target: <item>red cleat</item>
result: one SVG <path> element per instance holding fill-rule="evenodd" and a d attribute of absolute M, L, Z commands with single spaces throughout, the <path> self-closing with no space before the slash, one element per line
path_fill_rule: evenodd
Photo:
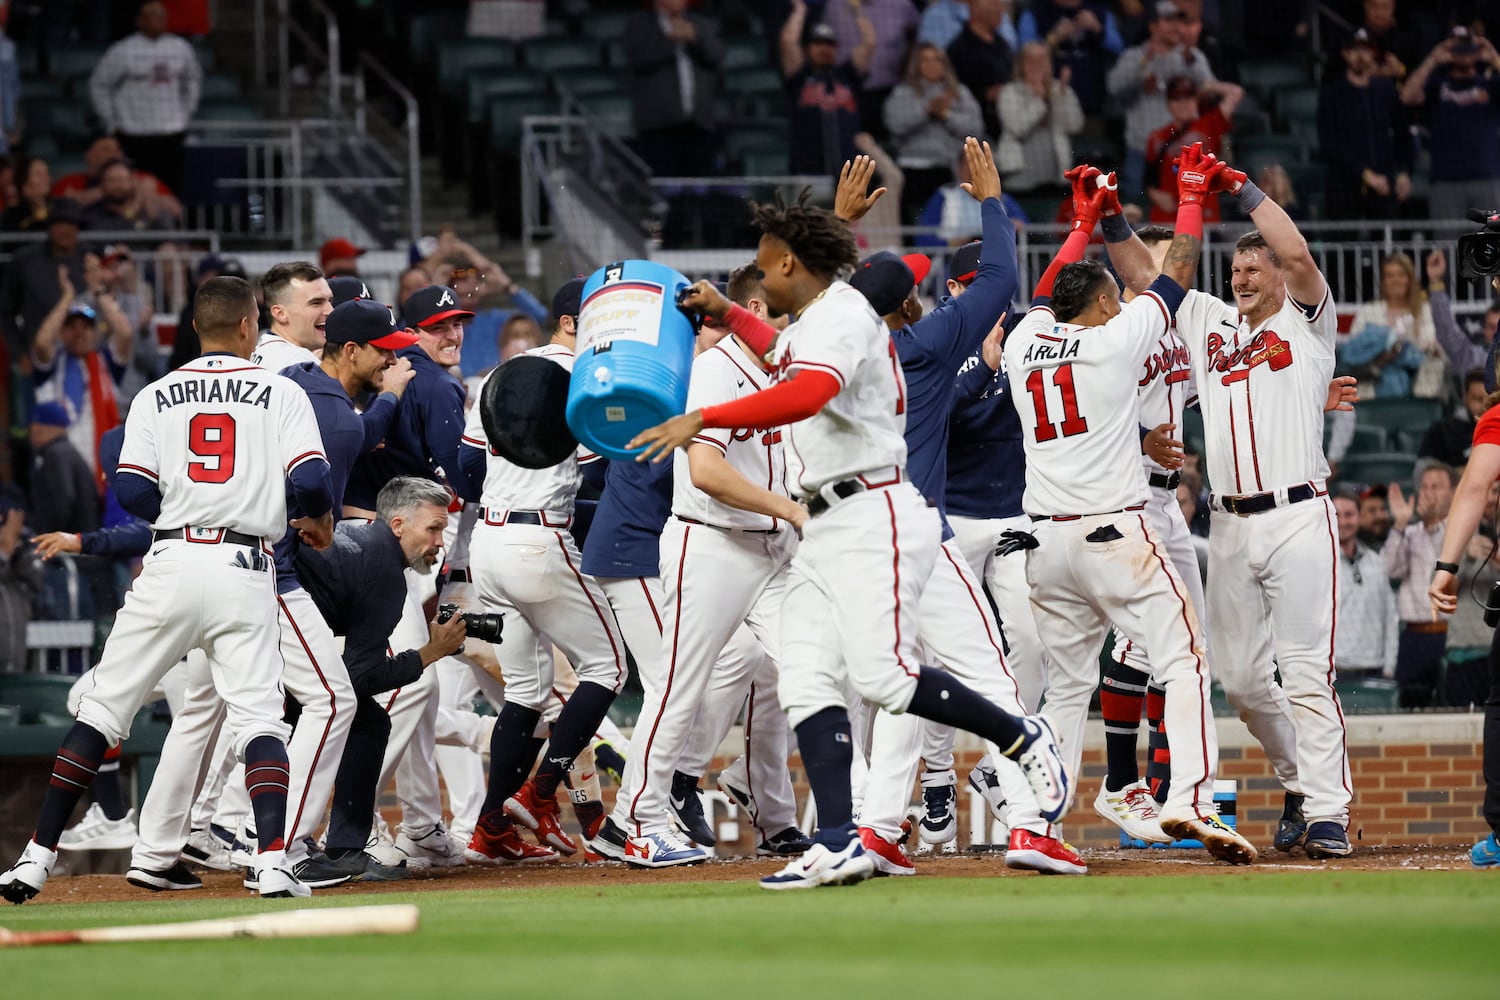
<path fill-rule="evenodd" d="M 507 815 L 534 833 L 539 842 L 550 845 L 559 851 L 570 856 L 578 852 L 577 844 L 563 831 L 559 821 L 560 813 L 556 798 L 545 799 L 537 793 L 533 781 L 529 779 L 513 796 L 505 801 L 504 810 Z"/>
<path fill-rule="evenodd" d="M 1059 839 L 1036 834 L 1019 828 L 1011 831 L 1008 847 L 1005 857 L 1006 866 L 1013 869 L 1038 871 L 1044 874 L 1087 874 L 1087 864 L 1074 848 Z"/>
<path fill-rule="evenodd" d="M 915 867 L 899 844 L 890 842 L 868 827 L 859 827 L 859 835 L 862 846 L 874 863 L 877 874 L 895 876 L 909 876 L 915 874 Z"/>
<path fill-rule="evenodd" d="M 469 863 L 484 866 L 496 866 L 512 864 L 530 864 L 550 862 L 559 860 L 559 855 L 549 848 L 530 844 L 522 839 L 513 827 L 509 825 L 499 833 L 489 832 L 482 823 L 475 829 L 464 855 Z"/>

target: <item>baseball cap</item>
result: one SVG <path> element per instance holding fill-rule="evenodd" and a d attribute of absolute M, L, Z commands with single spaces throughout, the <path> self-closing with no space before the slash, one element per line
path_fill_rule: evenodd
<path fill-rule="evenodd" d="M 31 423 L 40 425 L 67 428 L 71 422 L 64 406 L 58 402 L 44 402 L 36 405 L 32 414 Z"/>
<path fill-rule="evenodd" d="M 82 215 L 81 210 L 77 202 L 69 198 L 60 198 L 53 201 L 49 209 L 47 222 L 49 226 L 58 223 L 82 224 Z"/>
<path fill-rule="evenodd" d="M 1366 29 L 1360 28 L 1351 35 L 1344 46 L 1345 49 L 1364 48 L 1375 49 L 1377 46 Z"/>
<path fill-rule="evenodd" d="M 864 295 L 876 312 L 882 316 L 896 312 L 931 267 L 927 258 L 915 254 L 902 257 L 887 251 L 881 251 L 867 258 L 858 265 L 849 283 Z M 919 277 L 912 263 L 925 264 Z"/>
<path fill-rule="evenodd" d="M 1462 25 L 1458 25 L 1453 28 L 1450 36 L 1452 41 L 1452 54 L 1456 56 L 1467 56 L 1477 54 L 1479 47 L 1468 28 Z"/>
<path fill-rule="evenodd" d="M 199 261 L 195 271 L 196 277 L 201 278 L 210 272 L 219 273 L 224 265 L 224 259 L 214 254 L 205 254 Z"/>
<path fill-rule="evenodd" d="M 396 350 L 417 344 L 419 338 L 398 326 L 392 308 L 372 299 L 361 298 L 348 301 L 335 307 L 325 323 L 326 340 L 331 344 L 360 343 L 384 349 Z"/>
<path fill-rule="evenodd" d="M 64 319 L 64 323 L 75 317 L 81 317 L 92 323 L 96 320 L 96 311 L 91 307 L 86 304 L 79 302 L 74 302 L 68 309 Z"/>
<path fill-rule="evenodd" d="M 580 276 L 565 281 L 554 293 L 551 304 L 551 310 L 554 321 L 564 316 L 571 316 L 576 317 L 580 314 L 582 291 L 587 280 Z"/>
<path fill-rule="evenodd" d="M 429 326 L 450 318 L 470 319 L 474 317 L 474 313 L 459 307 L 456 293 L 450 287 L 439 285 L 429 285 L 418 289 L 410 295 L 402 306 L 403 316 L 409 326 L 418 327 Z"/>
<path fill-rule="evenodd" d="M 353 276 L 329 278 L 328 282 L 332 295 L 332 303 L 336 307 L 344 303 L 360 299 L 373 299 L 363 279 Z"/>
<path fill-rule="evenodd" d="M 1179 18 L 1186 19 L 1186 13 L 1171 0 L 1161 0 L 1151 6 L 1149 13 L 1149 20 L 1153 21 L 1166 18 Z"/>
<path fill-rule="evenodd" d="M 367 252 L 362 248 L 358 247 L 346 238 L 338 237 L 326 241 L 320 249 L 320 263 L 325 269 L 329 260 L 339 258 L 357 257 Z"/>
<path fill-rule="evenodd" d="M 973 241 L 959 247 L 949 259 L 948 278 L 960 282 L 968 282 L 974 280 L 979 264 L 983 244 L 979 241 Z"/>
<path fill-rule="evenodd" d="M 812 27 L 808 34 L 807 44 L 820 43 L 837 44 L 837 34 L 833 27 L 825 23 L 818 23 Z"/>
<path fill-rule="evenodd" d="M 1166 95 L 1169 100 L 1195 97 L 1199 94 L 1199 89 L 1195 81 L 1186 76 L 1175 76 L 1169 81 L 1166 88 Z"/>

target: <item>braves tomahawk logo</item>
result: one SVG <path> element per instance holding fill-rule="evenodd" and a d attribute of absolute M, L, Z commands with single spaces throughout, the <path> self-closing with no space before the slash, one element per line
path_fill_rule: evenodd
<path fill-rule="evenodd" d="M 1280 371 L 1293 364 L 1293 357 L 1290 345 L 1272 330 L 1265 330 L 1252 339 L 1248 345 L 1225 352 L 1226 343 L 1219 333 L 1210 333 L 1206 344 L 1209 354 L 1208 370 L 1222 374 L 1222 384 L 1228 385 L 1248 378 L 1250 370 L 1262 364 L 1268 365 L 1271 371 Z"/>

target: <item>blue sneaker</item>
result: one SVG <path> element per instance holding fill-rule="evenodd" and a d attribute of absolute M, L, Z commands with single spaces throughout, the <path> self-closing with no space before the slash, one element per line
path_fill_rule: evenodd
<path fill-rule="evenodd" d="M 1284 806 L 1273 841 L 1275 849 L 1284 853 L 1289 852 L 1302 843 L 1308 833 L 1308 824 L 1303 812 L 1303 807 L 1305 799 L 1303 795 L 1286 792 L 1284 796 Z"/>
<path fill-rule="evenodd" d="M 871 878 L 876 873 L 875 864 L 856 835 L 843 849 L 836 852 L 817 842 L 804 854 L 777 873 L 763 877 L 760 881 L 761 888 L 771 890 L 806 889 L 829 885 L 851 885 Z"/>
<path fill-rule="evenodd" d="M 1056 735 L 1050 722 L 1044 716 L 1036 715 L 1022 720 L 1026 735 L 1015 752 L 1007 752 L 1021 768 L 1036 796 L 1037 805 L 1042 817 L 1049 822 L 1058 822 L 1066 811 L 1071 797 L 1071 783 L 1061 756 Z"/>
<path fill-rule="evenodd" d="M 1346 857 L 1352 855 L 1352 847 L 1348 839 L 1347 832 L 1340 823 L 1329 821 L 1321 821 L 1310 824 L 1304 844 L 1304 849 L 1308 858 L 1317 859 Z"/>
<path fill-rule="evenodd" d="M 635 867 L 658 868 L 700 863 L 708 860 L 708 854 L 699 847 L 683 842 L 670 833 L 656 833 L 630 837 L 626 841 L 623 861 Z"/>
<path fill-rule="evenodd" d="M 1470 856 L 1472 865 L 1477 868 L 1500 867 L 1500 843 L 1497 839 L 1496 834 L 1492 833 L 1491 835 L 1475 844 L 1471 849 Z"/>

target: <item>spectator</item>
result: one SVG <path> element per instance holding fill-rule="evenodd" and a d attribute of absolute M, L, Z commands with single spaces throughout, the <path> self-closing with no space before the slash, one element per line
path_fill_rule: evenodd
<path fill-rule="evenodd" d="M 1384 485 L 1377 484 L 1364 489 L 1359 496 L 1359 526 L 1358 537 L 1361 543 L 1376 552 L 1382 551 L 1389 536 L 1391 525 L 1391 516 L 1387 500 L 1388 492 Z"/>
<path fill-rule="evenodd" d="M 934 44 L 945 50 L 957 37 L 970 17 L 969 5 L 959 0 L 932 0 L 922 13 L 917 36 L 917 42 Z M 1008 12 L 1000 24 L 999 33 L 1013 50 L 1019 49 L 1020 41 L 1013 19 Z"/>
<path fill-rule="evenodd" d="M 1476 344 L 1460 326 L 1446 287 L 1447 259 L 1445 251 L 1435 248 L 1428 255 L 1425 264 L 1428 280 L 1429 304 L 1436 337 L 1454 371 L 1485 370 L 1497 326 L 1500 322 L 1500 303 L 1492 303 L 1485 312 L 1481 331 L 1482 341 Z"/>
<path fill-rule="evenodd" d="M 3 33 L 4 23 L 0 20 L 0 155 L 9 155 L 13 147 L 20 142 L 20 97 L 21 85 L 18 53 L 16 43 Z M 0 6 L 0 14 L 8 14 L 9 6 L 8 1 Z"/>
<path fill-rule="evenodd" d="M 39 327 L 30 353 L 38 403 L 53 402 L 61 405 L 69 420 L 68 437 L 97 476 L 99 467 L 98 448 L 103 433 L 120 423 L 118 388 L 129 362 L 133 339 L 128 323 L 107 291 L 97 296 L 99 311 L 75 299 L 75 289 L 65 269 L 59 266 L 57 278 L 62 293 Z M 107 325 L 104 347 L 99 346 L 100 331 L 97 317 L 103 315 Z"/>
<path fill-rule="evenodd" d="M 1318 106 L 1318 128 L 1320 152 L 1326 166 L 1325 209 L 1329 219 L 1382 219 L 1395 217 L 1411 192 L 1410 171 L 1414 154 L 1410 132 L 1406 127 L 1395 85 L 1388 78 L 1377 76 L 1375 50 L 1366 33 L 1359 31 L 1343 47 L 1344 72 L 1330 79 L 1321 90 Z"/>
<path fill-rule="evenodd" d="M 398 281 L 398 288 L 397 303 L 404 303 L 413 292 L 434 282 L 431 273 L 425 266 L 415 265 L 401 272 Z M 401 319 L 400 311 L 398 307 L 398 323 Z"/>
<path fill-rule="evenodd" d="M 5 209 L 0 216 L 0 230 L 25 232 L 38 231 L 47 228 L 51 202 L 49 191 L 51 186 L 50 169 L 45 159 L 38 155 L 22 161 L 17 173 L 18 183 L 18 202 Z"/>
<path fill-rule="evenodd" d="M 167 365 L 168 370 L 174 370 L 198 358 L 201 354 L 201 344 L 192 322 L 194 301 L 197 289 L 214 276 L 229 276 L 246 279 L 246 272 L 239 260 L 225 260 L 210 254 L 201 258 L 197 265 L 193 282 L 178 318 L 173 346 Z M 264 302 L 261 301 L 261 312 L 260 329 L 267 329 L 268 323 Z M 253 285 L 259 300 L 263 300 L 263 287 L 256 281 Z"/>
<path fill-rule="evenodd" d="M 100 197 L 99 175 L 104 165 L 118 159 L 126 159 L 118 138 L 112 135 L 103 135 L 94 140 L 84 154 L 84 170 L 65 175 L 54 182 L 51 192 L 53 198 L 70 197 L 83 207 L 87 207 Z M 153 212 L 164 212 L 181 221 L 182 208 L 173 191 L 156 176 L 132 164 L 133 175 L 142 192 L 142 196 L 149 201 Z"/>
<path fill-rule="evenodd" d="M 1389 499 L 1392 521 L 1390 538 L 1381 553 L 1388 578 L 1401 584 L 1397 593 L 1397 611 L 1402 623 L 1396 666 L 1396 679 L 1400 688 L 1400 705 L 1408 709 L 1430 706 L 1438 682 L 1448 626 L 1446 614 L 1436 620 L 1426 595 L 1434 565 L 1442 549 L 1445 523 L 1458 476 L 1452 467 L 1424 459 L 1417 464 L 1417 496 L 1414 502 L 1406 499 L 1397 483 L 1390 486 Z"/>
<path fill-rule="evenodd" d="M 1500 551 L 1496 545 L 1496 527 L 1492 516 L 1500 499 L 1500 481 L 1491 483 L 1479 530 L 1469 541 L 1459 562 L 1458 587 L 1460 599 L 1450 620 L 1446 643 L 1440 704 L 1460 708 L 1484 704 L 1489 690 L 1488 675 L 1488 658 L 1494 630 L 1483 621 L 1494 583 L 1500 582 Z M 1477 596 L 1479 600 L 1469 599 L 1467 595 Z"/>
<path fill-rule="evenodd" d="M 1462 220 L 1469 207 L 1490 211 L 1500 205 L 1500 55 L 1488 38 L 1471 36 L 1467 28 L 1459 26 L 1408 76 L 1400 95 L 1402 102 L 1413 107 L 1425 107 L 1433 154 L 1430 172 L 1431 188 L 1429 198 L 1431 218 L 1442 220 Z"/>
<path fill-rule="evenodd" d="M 840 51 L 852 51 L 864 41 L 861 20 L 867 19 L 875 34 L 876 42 L 868 73 L 863 81 L 860 100 L 861 106 L 862 130 L 884 139 L 883 111 L 887 99 L 909 70 L 908 54 L 921 17 L 913 0 L 826 0 L 823 21 L 835 30 Z"/>
<path fill-rule="evenodd" d="M 913 245 L 926 248 L 958 247 L 980 238 L 982 227 L 980 203 L 963 190 L 962 185 L 971 182 L 965 156 L 960 151 L 953 168 L 953 179 L 932 194 L 916 223 L 925 231 L 914 237 Z M 1002 193 L 1000 200 L 1003 208 L 1018 232 L 1027 221 L 1024 210 L 1008 191 Z"/>
<path fill-rule="evenodd" d="M 1108 94 L 1122 106 L 1125 117 L 1125 163 L 1120 177 L 1122 197 L 1143 198 L 1147 163 L 1145 146 L 1152 133 L 1170 123 L 1172 117 L 1167 105 L 1165 89 L 1168 82 L 1177 77 L 1188 77 L 1202 89 L 1216 80 L 1213 72 L 1200 50 L 1187 48 L 1181 41 L 1185 20 L 1180 9 L 1168 0 L 1162 0 L 1151 7 L 1148 39 L 1141 44 L 1125 50 L 1107 75 Z"/>
<path fill-rule="evenodd" d="M 1478 418 L 1482 415 L 1486 408 L 1488 392 L 1485 386 L 1485 376 L 1483 370 L 1472 370 L 1464 376 L 1463 411 L 1436 420 L 1427 430 L 1418 449 L 1418 458 L 1430 458 L 1460 469 L 1467 463 Z"/>
<path fill-rule="evenodd" d="M 716 174 L 717 142 L 714 106 L 721 82 L 724 46 L 712 22 L 686 12 L 687 0 L 655 0 L 654 9 L 633 14 L 624 27 L 623 43 L 630 75 L 630 93 L 633 103 L 637 151 L 657 176 L 688 177 Z"/>
<path fill-rule="evenodd" d="M 338 237 L 327 240 L 320 248 L 320 265 L 325 274 L 330 277 L 343 276 L 358 276 L 358 258 L 367 251 L 363 248 L 358 247 L 346 238 Z"/>
<path fill-rule="evenodd" d="M 1060 190 L 1064 184 L 1062 173 L 1074 164 L 1071 137 L 1082 131 L 1085 122 L 1078 96 L 1070 85 L 1071 68 L 1063 65 L 1059 76 L 1054 76 L 1051 52 L 1043 42 L 1027 42 L 1022 47 L 1016 67 L 1016 79 L 1001 90 L 997 109 L 1002 131 L 996 152 L 996 162 L 1004 178 L 1006 190 L 1019 193 Z"/>
<path fill-rule="evenodd" d="M 118 135 L 126 155 L 139 166 L 161 178 L 173 191 L 181 189 L 183 162 L 183 139 L 201 96 L 202 73 L 195 51 L 185 39 L 166 33 L 166 13 L 163 3 L 153 0 L 142 5 L 136 23 L 138 31 L 108 48 L 89 79 L 93 108 L 107 130 Z"/>
<path fill-rule="evenodd" d="M 1203 52 L 1216 76 L 1221 78 L 1229 67 L 1229 59 L 1225 51 L 1225 47 L 1216 30 L 1204 20 L 1204 0 L 1173 0 L 1184 15 L 1182 31 L 1183 44 L 1189 49 L 1196 48 Z"/>
<path fill-rule="evenodd" d="M 1095 0 L 1037 0 L 1021 16 L 1018 29 L 1021 44 L 1043 40 L 1053 53 L 1059 68 L 1070 71 L 1073 87 L 1085 112 L 1091 115 L 1103 112 L 1106 96 L 1106 72 L 1111 62 L 1126 49 L 1114 17 L 1106 5 Z"/>
<path fill-rule="evenodd" d="M 134 348 L 129 368 L 121 386 L 121 397 L 127 403 L 147 383 L 161 374 L 160 346 L 150 322 L 153 314 L 151 286 L 140 281 L 131 249 L 123 243 L 105 247 L 99 254 L 85 254 L 84 283 L 96 306 L 99 296 L 108 293 L 131 329 Z"/>
<path fill-rule="evenodd" d="M 1352 446 L 1355 429 L 1357 425 L 1357 410 L 1353 411 L 1334 410 L 1325 414 L 1325 426 L 1327 430 L 1327 443 L 1325 449 L 1325 456 L 1329 466 L 1331 477 L 1337 477 L 1344 460 Z"/>
<path fill-rule="evenodd" d="M 509 315 L 500 328 L 496 338 L 497 364 L 502 364 L 518 354 L 540 345 L 547 339 L 543 334 L 541 325 L 531 316 L 515 310 Z M 483 380 L 496 365 L 486 365 L 482 370 L 464 379 L 468 392 L 468 403 L 471 407 L 478 400 Z M 466 332 L 467 346 L 471 346 L 477 342 Z M 470 353 L 466 351 L 464 357 L 467 364 Z"/>
<path fill-rule="evenodd" d="M 1185 450 L 1184 463 L 1180 471 L 1180 485 L 1188 487 L 1192 496 L 1197 497 L 1195 514 L 1188 518 L 1189 531 L 1197 538 L 1208 539 L 1211 522 L 1211 511 L 1208 492 L 1205 487 L 1201 464 L 1201 455 Z M 1204 552 L 1200 546 L 1200 558 Z"/>
<path fill-rule="evenodd" d="M 128 163 L 123 159 L 117 159 L 105 164 L 99 172 L 99 198 L 82 211 L 85 228 L 100 231 L 156 231 L 174 228 L 175 220 L 165 213 L 156 211 L 143 195 Z"/>
<path fill-rule="evenodd" d="M 1416 278 L 1415 265 L 1407 254 L 1398 252 L 1382 261 L 1378 300 L 1358 305 L 1348 335 L 1340 335 L 1339 356 L 1341 363 L 1360 380 L 1361 398 L 1443 397 L 1447 391 L 1447 364 L 1435 333 L 1432 312 Z"/>
<path fill-rule="evenodd" d="M 1199 496 L 1187 482 L 1180 482 L 1176 491 L 1176 500 L 1185 519 L 1190 525 L 1198 512 Z M 1201 584 L 1206 582 L 1206 571 L 1209 558 L 1209 549 L 1206 537 L 1196 534 L 1190 535 L 1194 549 Z"/>
<path fill-rule="evenodd" d="M 999 30 L 1006 14 L 1006 4 L 1001 0 L 970 0 L 970 16 L 963 29 L 948 48 L 947 53 L 958 79 L 974 96 L 983 114 L 987 137 L 999 135 L 1000 125 L 997 112 L 999 92 L 1012 78 L 1013 51 Z"/>
<path fill-rule="evenodd" d="M 1256 178 L 1256 183 L 1266 195 L 1285 210 L 1289 217 L 1299 223 L 1307 219 L 1307 214 L 1300 205 L 1289 174 L 1280 163 L 1268 163 L 1262 167 Z"/>
<path fill-rule="evenodd" d="M 1357 26 L 1365 32 L 1375 49 L 1376 74 L 1398 83 L 1405 77 L 1409 69 L 1415 66 L 1421 57 L 1417 35 L 1398 22 L 1396 16 L 1396 0 L 1363 0 L 1363 21 Z"/>
<path fill-rule="evenodd" d="M 42 322 L 58 301 L 62 291 L 58 280 L 59 268 L 65 269 L 68 278 L 75 284 L 82 283 L 83 251 L 79 245 L 80 217 L 76 204 L 64 198 L 53 203 L 48 219 L 47 240 L 28 245 L 15 253 L 0 279 L 0 328 L 3 332 L 10 357 L 18 358 L 28 352 Z"/>
<path fill-rule="evenodd" d="M 30 620 L 33 600 L 41 588 L 41 575 L 39 562 L 31 546 L 25 524 L 25 515 L 18 496 L 8 490 L 0 490 L 0 671 L 18 672 L 27 669 L 27 625 Z"/>
<path fill-rule="evenodd" d="M 1233 113 L 1245 94 L 1243 89 L 1232 83 L 1215 83 L 1210 90 L 1201 91 L 1191 77 L 1182 76 L 1171 79 L 1166 86 L 1167 103 L 1171 121 L 1148 137 L 1146 147 L 1148 194 L 1150 202 L 1150 222 L 1170 224 L 1175 221 L 1178 204 L 1176 159 L 1183 148 L 1196 142 L 1202 143 L 1203 149 L 1216 155 L 1222 152 L 1223 136 L 1231 130 Z M 1203 221 L 1208 222 L 1222 221 L 1218 199 L 1210 198 L 1203 203 Z"/>
<path fill-rule="evenodd" d="M 816 24 L 808 32 L 805 44 L 801 41 L 808 8 L 802 0 L 795 0 L 793 10 L 780 35 L 781 65 L 791 104 L 791 135 L 790 168 L 793 174 L 836 175 L 843 164 L 856 154 L 856 138 L 860 133 L 859 95 L 875 46 L 874 32 L 867 19 L 860 20 L 867 29 L 862 44 L 850 52 L 847 61 L 838 62 L 837 36 L 828 24 Z"/>
<path fill-rule="evenodd" d="M 93 470 L 69 439 L 70 416 L 63 405 L 57 402 L 45 402 L 35 406 L 29 430 L 33 459 L 33 468 L 30 481 L 31 525 L 36 533 L 60 531 L 93 531 L 100 527 L 100 496 Z"/>
<path fill-rule="evenodd" d="M 1358 539 L 1359 519 L 1358 503 L 1350 496 L 1340 495 L 1334 498 L 1340 554 L 1336 579 L 1338 613 L 1335 624 L 1334 663 L 1339 676 L 1394 677 L 1397 663 L 1399 630 L 1395 597 L 1388 583 L 1380 555 Z"/>
<path fill-rule="evenodd" d="M 886 102 L 884 115 L 892 149 L 904 177 L 902 193 L 902 223 L 911 224 L 919 216 L 932 194 L 950 179 L 953 150 L 960 147 L 967 136 L 982 136 L 983 121 L 980 109 L 971 92 L 959 83 L 944 51 L 936 45 L 921 42 L 912 51 L 904 81 L 894 88 Z"/>

